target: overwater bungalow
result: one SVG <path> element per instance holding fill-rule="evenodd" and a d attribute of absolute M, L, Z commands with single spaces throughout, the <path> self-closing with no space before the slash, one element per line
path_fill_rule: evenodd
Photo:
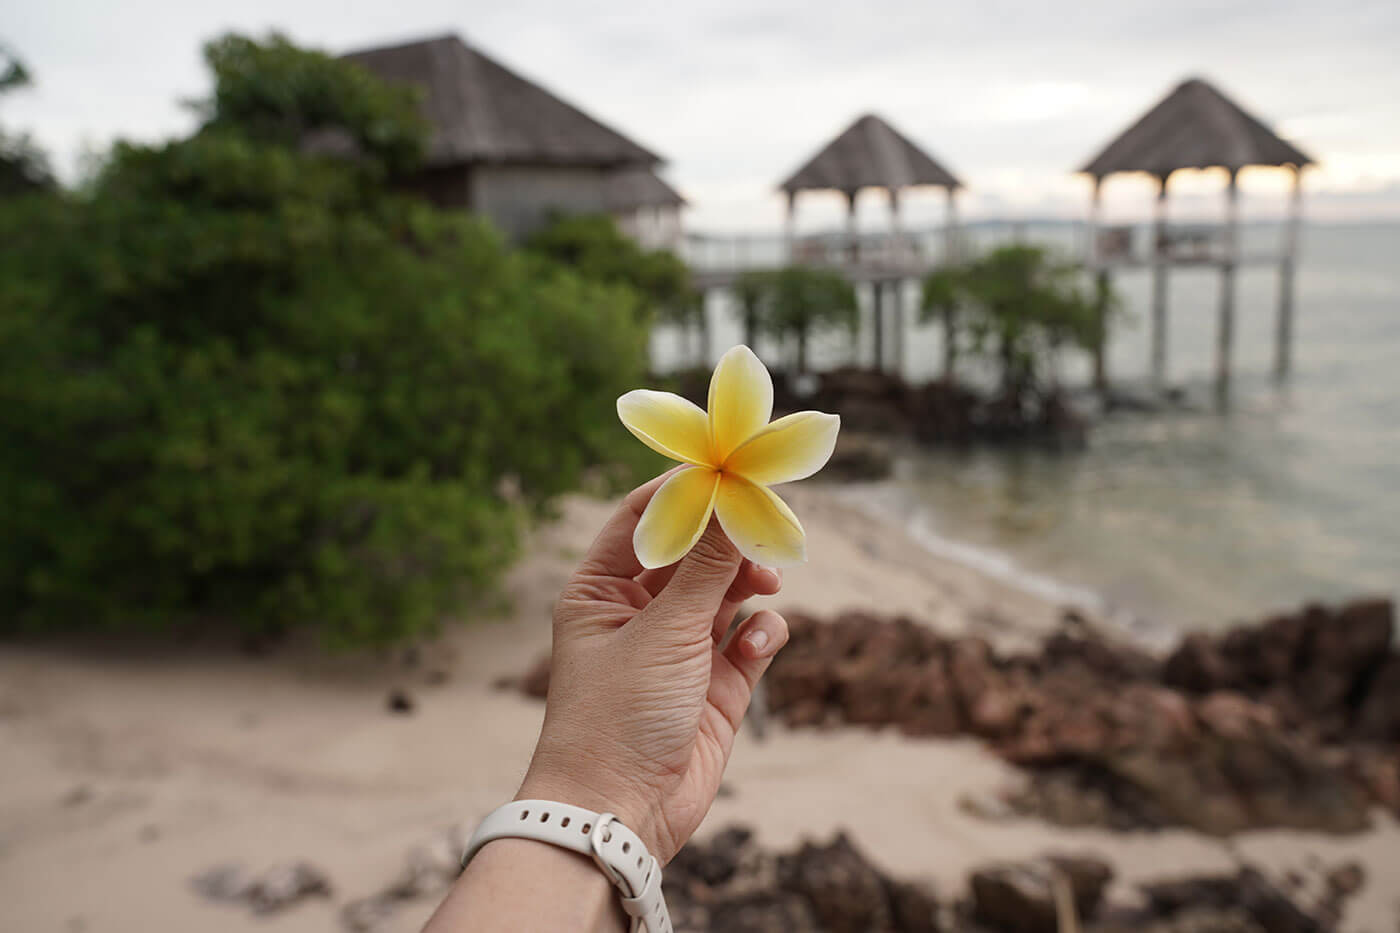
<path fill-rule="evenodd" d="M 1274 372 L 1280 378 L 1290 369 L 1294 303 L 1294 286 L 1303 170 L 1314 161 L 1203 79 L 1194 78 L 1184 81 L 1079 170 L 1093 181 L 1088 263 L 1097 274 L 1106 278 L 1115 267 L 1149 265 L 1152 273 L 1151 376 L 1154 387 L 1165 386 L 1167 367 L 1167 271 L 1170 266 L 1214 265 L 1220 268 L 1220 291 L 1214 383 L 1219 400 L 1228 398 L 1235 311 L 1235 269 L 1242 263 L 1278 264 L 1280 276 Z M 1281 249 L 1265 253 L 1245 253 L 1240 249 L 1238 227 L 1239 174 L 1251 166 L 1283 167 L 1292 173 L 1290 202 Z M 1107 177 L 1123 173 L 1145 173 L 1157 181 L 1154 233 L 1145 254 L 1132 249 L 1130 231 L 1100 229 L 1101 192 Z M 1225 169 L 1225 222 L 1221 230 L 1172 230 L 1167 223 L 1168 182 L 1179 169 Z M 1100 358 L 1097 376 L 1104 378 Z"/>

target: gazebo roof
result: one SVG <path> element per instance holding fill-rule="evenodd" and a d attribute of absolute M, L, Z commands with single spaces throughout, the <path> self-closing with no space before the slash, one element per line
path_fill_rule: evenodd
<path fill-rule="evenodd" d="M 933 158 L 879 117 L 867 114 L 858 119 L 780 185 L 781 190 L 792 193 L 802 190 L 834 189 L 845 192 L 854 192 L 866 187 L 899 188 L 920 185 L 932 185 L 952 189 L 961 187 L 961 183 Z"/>
<path fill-rule="evenodd" d="M 1314 161 L 1205 81 L 1194 77 L 1183 82 L 1079 171 L 1100 178 L 1114 173 L 1140 171 L 1164 178 L 1176 169 L 1222 167 L 1234 171 L 1249 165 L 1302 167 Z"/>
<path fill-rule="evenodd" d="M 414 84 L 424 89 L 423 113 L 433 127 L 427 153 L 430 166 L 478 162 L 600 166 L 656 166 L 661 158 L 450 34 L 439 38 L 354 52 L 343 56 L 387 80 Z"/>
<path fill-rule="evenodd" d="M 625 212 L 644 207 L 682 207 L 687 203 L 680 194 L 652 170 L 644 167 L 630 167 L 616 170 L 607 176 L 604 182 L 604 204 L 610 211 Z"/>

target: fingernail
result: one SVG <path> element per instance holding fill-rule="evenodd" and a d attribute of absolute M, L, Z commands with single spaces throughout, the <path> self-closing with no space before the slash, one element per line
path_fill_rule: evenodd
<path fill-rule="evenodd" d="M 769 643 L 770 638 L 767 632 L 761 629 L 758 629 L 747 634 L 746 639 L 756 655 L 760 655 Z"/>

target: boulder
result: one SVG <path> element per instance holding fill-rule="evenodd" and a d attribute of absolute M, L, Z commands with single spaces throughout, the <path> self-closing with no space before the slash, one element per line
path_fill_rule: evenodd
<path fill-rule="evenodd" d="M 1163 668 L 1163 682 L 1167 685 L 1187 692 L 1206 693 L 1216 690 L 1231 689 L 1240 685 L 1241 679 L 1238 672 L 1226 657 L 1219 644 L 1210 636 L 1204 633 L 1194 633 L 1186 636 L 1168 658 Z"/>
<path fill-rule="evenodd" d="M 1370 680 L 1354 721 L 1353 734 L 1360 740 L 1381 743 L 1400 743 L 1400 656 L 1392 653 L 1376 670 Z"/>
<path fill-rule="evenodd" d="M 999 863 L 973 871 L 970 880 L 974 918 L 1004 933 L 1057 933 L 1059 927 L 1055 893 L 1056 879 L 1061 878 L 1069 884 L 1077 915 L 1081 921 L 1093 918 L 1113 871 L 1105 861 L 1089 856 L 1049 856 L 1016 863 Z"/>
<path fill-rule="evenodd" d="M 1294 691 L 1304 709 L 1321 720 L 1324 727 L 1334 730 L 1345 726 L 1350 717 L 1349 705 L 1360 701 L 1361 695 L 1375 673 L 1387 662 L 1393 634 L 1393 606 L 1389 600 L 1377 599 L 1351 602 L 1329 618 L 1325 612 L 1314 609 L 1307 614 L 1308 628 L 1304 653 L 1304 665 L 1298 676 Z"/>
<path fill-rule="evenodd" d="M 866 933 L 888 930 L 893 926 L 893 914 L 886 895 L 884 878 L 855 847 L 844 833 L 838 833 L 834 840 L 825 846 L 805 842 L 796 853 L 779 857 L 777 874 L 779 886 L 784 890 L 800 894 L 809 902 L 822 929 L 831 933 Z"/>

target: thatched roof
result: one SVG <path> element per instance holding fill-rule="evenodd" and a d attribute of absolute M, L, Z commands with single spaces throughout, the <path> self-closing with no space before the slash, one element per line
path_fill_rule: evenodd
<path fill-rule="evenodd" d="M 1079 171 L 1101 178 L 1112 173 L 1142 171 L 1163 178 L 1177 169 L 1219 167 L 1236 170 L 1249 165 L 1274 166 L 1293 165 L 1301 167 L 1314 161 L 1206 82 L 1195 78 L 1183 82 Z"/>
<path fill-rule="evenodd" d="M 343 56 L 387 80 L 415 84 L 425 91 L 424 111 L 433 128 L 427 157 L 430 166 L 477 162 L 607 166 L 656 166 L 661 158 L 468 45 L 454 34 L 434 39 L 355 52 Z"/>
<path fill-rule="evenodd" d="M 866 114 L 858 119 L 779 186 L 785 192 L 819 189 L 833 189 L 845 192 L 854 192 L 866 187 L 899 188 L 918 185 L 931 185 L 952 188 L 961 187 L 961 183 L 929 155 L 879 117 Z"/>
<path fill-rule="evenodd" d="M 604 181 L 604 205 L 611 212 L 627 212 L 643 207 L 670 206 L 680 207 L 685 205 L 685 199 L 674 189 L 649 168 L 623 168 L 610 173 Z"/>

